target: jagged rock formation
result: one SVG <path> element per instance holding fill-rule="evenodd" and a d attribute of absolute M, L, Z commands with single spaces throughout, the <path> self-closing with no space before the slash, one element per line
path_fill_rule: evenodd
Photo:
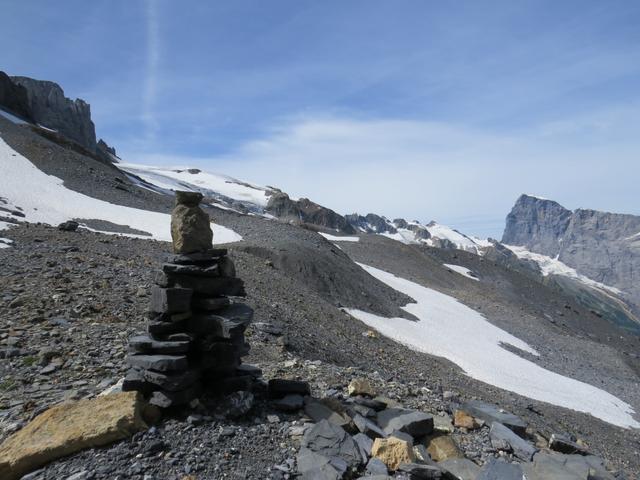
<path fill-rule="evenodd" d="M 0 106 L 1 106 L 9 110 L 15 114 L 28 120 L 31 119 L 29 108 L 27 93 L 26 89 L 20 85 L 16 85 L 6 73 L 0 71 Z"/>
<path fill-rule="evenodd" d="M 502 243 L 523 246 L 534 252 L 557 258 L 593 280 L 621 289 L 636 303 L 640 303 L 640 216 L 610 213 L 584 209 L 578 209 L 572 212 L 553 201 L 522 194 L 508 215 Z"/>
<path fill-rule="evenodd" d="M 284 192 L 277 191 L 270 196 L 266 209 L 266 211 L 283 220 L 298 224 L 310 224 L 335 230 L 338 230 L 344 233 L 354 233 L 353 227 L 348 223 L 344 217 L 332 210 L 317 204 L 306 198 L 302 198 L 299 200 L 293 200 Z"/>
<path fill-rule="evenodd" d="M 96 152 L 96 141 L 95 126 L 91 119 L 90 105 L 81 99 L 72 100 L 66 97 L 61 87 L 54 82 L 38 80 L 26 77 L 16 76 L 11 78 L 14 84 L 24 88 L 27 94 L 29 116 L 36 122 L 48 128 L 56 130 L 68 138 L 80 144 L 92 153 Z"/>
<path fill-rule="evenodd" d="M 355 214 L 346 215 L 345 218 L 356 230 L 368 233 L 396 233 L 397 231 L 395 227 L 384 217 L 371 213 L 364 216 L 354 213 Z"/>

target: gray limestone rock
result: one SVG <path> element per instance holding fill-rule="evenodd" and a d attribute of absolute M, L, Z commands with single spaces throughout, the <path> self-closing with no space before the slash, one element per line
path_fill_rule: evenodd
<path fill-rule="evenodd" d="M 527 423 L 519 417 L 506 411 L 500 409 L 494 405 L 481 401 L 473 400 L 462 405 L 461 409 L 474 417 L 482 420 L 489 424 L 493 422 L 499 422 L 521 436 L 525 436 Z"/>
<path fill-rule="evenodd" d="M 191 289 L 183 288 L 162 288 L 154 285 L 151 291 L 151 311 L 159 313 L 178 313 L 190 311 L 191 306 L 191 300 L 193 292 Z"/>
<path fill-rule="evenodd" d="M 480 471 L 480 467 L 470 460 L 465 458 L 455 458 L 453 459 L 449 459 L 438 463 L 438 466 L 454 478 L 458 480 L 475 480 Z"/>
<path fill-rule="evenodd" d="M 153 370 L 161 372 L 186 370 L 188 366 L 187 356 L 182 355 L 131 355 L 127 357 L 127 363 L 133 367 L 148 370 Z"/>
<path fill-rule="evenodd" d="M 373 444 L 373 440 L 366 435 L 362 433 L 357 434 L 352 437 L 358 446 L 362 459 L 365 460 L 370 457 Z M 383 473 L 387 474 L 386 467 Z"/>
<path fill-rule="evenodd" d="M 409 463 L 407 464 L 401 464 L 398 468 L 398 472 L 404 472 L 408 474 L 410 480 L 438 480 L 442 478 L 442 470 L 436 466 L 426 465 L 414 463 Z"/>
<path fill-rule="evenodd" d="M 407 433 L 415 438 L 430 434 L 433 430 L 433 419 L 432 415 L 417 411 L 394 408 L 383 410 L 377 414 L 377 421 L 378 424 L 386 434 L 390 434 L 396 430 Z"/>
<path fill-rule="evenodd" d="M 388 468 L 380 459 L 376 458 L 371 458 L 367 464 L 366 467 L 367 478 L 371 478 L 371 476 L 377 476 L 381 475 L 387 478 L 392 478 L 387 476 L 388 472 Z"/>
<path fill-rule="evenodd" d="M 54 82 L 38 80 L 26 77 L 15 76 L 11 78 L 14 83 L 26 89 L 30 117 L 37 123 L 54 130 L 74 141 L 94 154 L 96 150 L 96 143 L 95 126 L 91 119 L 90 105 L 81 99 L 72 100 L 66 97 L 61 87 Z"/>
<path fill-rule="evenodd" d="M 351 467 L 357 467 L 363 460 L 360 455 L 359 448 L 351 436 L 347 434 L 344 429 L 325 420 L 322 420 L 304 433 L 301 445 L 312 451 L 330 458 L 333 457 L 338 457 L 342 459 Z"/>
<path fill-rule="evenodd" d="M 490 430 L 490 439 L 492 446 L 498 450 L 512 451 L 515 456 L 525 461 L 530 461 L 537 450 L 533 445 L 516 434 L 511 430 L 499 422 L 492 422 Z"/>
<path fill-rule="evenodd" d="M 476 478 L 476 480 L 523 480 L 523 468 L 518 464 L 508 463 L 500 460 L 492 459 L 481 469 L 479 474 Z"/>

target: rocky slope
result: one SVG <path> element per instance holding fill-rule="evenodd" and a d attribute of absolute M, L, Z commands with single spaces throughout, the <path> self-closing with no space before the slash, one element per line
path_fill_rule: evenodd
<path fill-rule="evenodd" d="M 640 304 L 640 216 L 610 213 L 584 209 L 578 209 L 572 212 L 553 201 L 522 194 L 508 216 L 502 242 L 506 244 L 523 246 L 534 252 L 553 257 L 574 268 L 579 272 L 594 280 L 623 290 L 635 304 Z"/>
<path fill-rule="evenodd" d="M 363 229 L 375 224 L 386 233 L 342 237 L 318 235 L 307 223 L 333 230 L 346 218 L 312 203 L 282 198 L 283 219 L 296 221 L 276 221 L 251 211 L 246 214 L 212 203 L 207 210 L 214 222 L 240 234 L 229 250 L 239 275 L 245 282 L 250 306 L 255 309 L 255 322 L 247 332 L 252 349 L 247 361 L 261 366 L 266 379 L 278 377 L 309 380 L 312 394 L 340 412 L 354 405 L 347 388 L 353 377 L 366 378 L 379 393 L 403 405 L 445 420 L 467 401 L 481 399 L 517 414 L 529 425 L 526 441 L 546 451 L 552 434 L 566 432 L 608 462 L 608 469 L 640 474 L 640 438 L 636 429 L 622 428 L 598 419 L 608 412 L 583 413 L 517 394 L 473 378 L 454 356 L 437 356 L 382 335 L 343 310 L 355 309 L 400 323 L 419 320 L 402 308 L 416 300 L 369 274 L 358 263 L 384 270 L 481 314 L 487 329 L 498 328 L 530 345 L 538 355 L 505 344 L 497 346 L 550 372 L 603 389 L 640 412 L 640 339 L 582 305 L 564 289 L 539 281 L 539 267 L 516 258 L 497 244 L 480 256 L 476 241 L 435 223 L 424 226 L 398 219 L 391 222 L 379 216 L 353 217 Z M 49 226 L 23 222 L 25 213 L 14 207 L 0 214 L 16 226 L 0 231 L 0 375 L 0 439 L 21 427 L 44 409 L 70 398 L 90 398 L 125 375 L 126 338 L 143 330 L 154 268 L 169 250 L 169 244 L 146 238 L 129 238 L 93 232 L 87 228 L 130 234 L 140 232 L 138 224 L 107 224 L 96 210 L 94 218 L 78 218 L 84 226 L 72 233 Z M 81 452 L 48 465 L 31 479 L 132 478 L 291 478 L 300 467 L 301 446 L 309 447 L 308 433 L 321 423 L 308 412 L 283 412 L 258 392 L 249 414 L 236 415 L 199 405 L 113 446 Z M 66 188 L 114 205 L 165 213 L 174 205 L 170 189 L 154 188 L 112 164 L 106 164 L 65 144 L 45 138 L 31 128 L 0 118 L 0 138 L 17 153 L 26 156 L 34 167 L 59 178 Z M 513 469 L 534 468 L 507 444 L 491 438 L 491 425 L 473 427 L 451 426 L 453 443 L 478 471 L 498 459 L 514 463 Z M 272 194 L 228 178 L 221 181 L 226 190 L 259 196 L 265 208 Z M 439 346 L 471 344 L 481 339 L 474 330 L 459 329 Z M 562 478 L 627 478 L 620 472 L 590 474 L 581 462 L 581 474 Z M 454 320 L 446 315 L 431 327 L 433 339 Z M 416 241 L 416 232 L 425 230 L 425 241 L 439 235 L 447 245 Z M 394 478 L 418 478 L 419 472 L 397 472 Z M 4 198 L 0 191 L 0 205 L 17 205 L 17 199 Z M 365 473 L 365 463 L 353 467 L 358 476 Z M 546 225 L 539 230 L 555 230 Z"/>

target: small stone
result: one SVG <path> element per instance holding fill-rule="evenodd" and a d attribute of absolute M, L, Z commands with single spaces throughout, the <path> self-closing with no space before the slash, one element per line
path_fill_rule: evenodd
<path fill-rule="evenodd" d="M 58 224 L 58 230 L 63 231 L 74 232 L 78 230 L 79 224 L 78 222 L 71 220 Z"/>
<path fill-rule="evenodd" d="M 280 419 L 278 415 L 267 415 L 267 419 L 268 423 L 273 423 L 271 424 L 279 423 L 280 421 Z"/>

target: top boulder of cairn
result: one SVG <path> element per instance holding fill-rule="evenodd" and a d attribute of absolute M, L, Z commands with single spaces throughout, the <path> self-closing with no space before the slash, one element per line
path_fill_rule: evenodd
<path fill-rule="evenodd" d="M 202 194 L 198 192 L 176 191 L 176 204 L 171 215 L 171 231 L 174 253 L 181 254 L 186 254 L 209 251 L 212 247 L 213 233 L 211 228 L 209 215 L 200 208 L 199 204 L 203 198 Z"/>

